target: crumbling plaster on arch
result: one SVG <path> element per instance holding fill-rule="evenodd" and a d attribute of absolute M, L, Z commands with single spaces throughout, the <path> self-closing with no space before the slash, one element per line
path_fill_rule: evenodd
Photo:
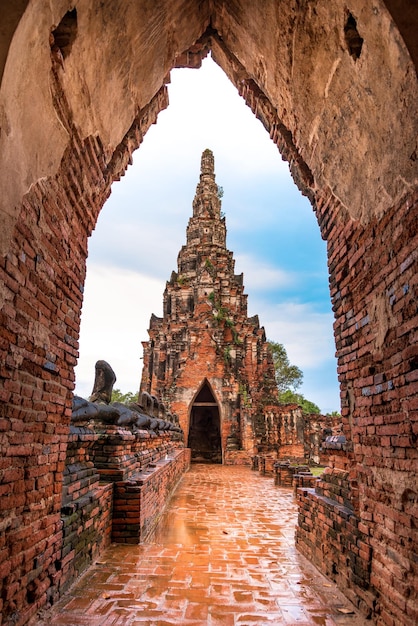
<path fill-rule="evenodd" d="M 0 85 L 3 76 L 3 72 L 7 57 L 11 40 L 23 14 L 28 4 L 29 0 L 3 0 L 1 8 L 2 9 L 0 23 Z"/>
<path fill-rule="evenodd" d="M 71 3 L 61 0 L 47 6 L 39 0 L 32 0 L 24 13 L 11 44 L 0 93 L 3 132 L 0 137 L 2 207 L 5 225 L 0 243 L 4 252 L 15 218 L 14 209 L 25 192 L 40 178 L 55 175 L 69 139 L 53 107 L 50 91 L 51 60 L 48 36 L 69 8 L 76 8 L 78 23 L 77 37 L 61 72 L 61 82 L 80 136 L 99 135 L 108 159 L 129 128 L 137 112 L 146 105 L 160 88 L 178 56 L 198 39 L 211 21 L 227 50 L 236 57 L 277 111 L 278 117 L 291 134 L 294 144 L 315 178 L 315 190 L 329 188 L 354 218 L 367 222 L 372 214 L 380 216 L 417 182 L 416 144 L 418 117 L 409 114 L 418 98 L 416 75 L 405 46 L 381 0 L 366 5 L 360 0 L 351 0 L 350 8 L 364 41 L 361 57 L 355 61 L 348 53 L 344 40 L 344 21 L 348 12 L 344 2 L 321 0 L 314 3 L 265 1 L 261 4 L 217 1 L 200 3 L 182 0 L 167 0 L 156 7 L 141 2 L 81 0 Z"/>
<path fill-rule="evenodd" d="M 0 158 L 2 165 L 0 184 L 2 191 L 0 202 L 1 231 L 0 240 L 1 250 L 5 249 L 16 218 L 15 207 L 20 201 L 22 197 L 38 179 L 46 177 L 58 169 L 62 154 L 68 141 L 68 135 L 55 115 L 50 90 L 49 72 L 51 65 L 49 42 L 49 25 L 54 21 L 49 8 L 37 11 L 37 20 L 34 19 L 35 1 L 23 14 L 10 46 L 6 65 L 1 85 L 0 98 L 1 123 L 0 134 Z"/>
<path fill-rule="evenodd" d="M 57 172 L 70 139 L 67 129 L 54 108 L 52 80 L 52 63 L 49 37 L 67 11 L 74 8 L 77 12 L 77 35 L 70 53 L 61 67 L 57 68 L 61 85 L 71 112 L 71 122 L 78 130 L 81 137 L 99 136 L 108 162 L 125 136 L 138 112 L 146 107 L 161 88 L 178 55 L 195 41 L 205 29 L 209 21 L 207 3 L 200 3 L 197 9 L 195 3 L 182 0 L 167 0 L 156 7 L 147 3 L 118 0 L 77 0 L 71 3 L 66 0 L 59 0 L 46 6 L 42 0 L 32 0 L 23 15 L 12 40 L 0 90 L 0 117 L 2 124 L 0 135 L 0 157 L 2 164 L 0 175 L 0 217 L 1 221 L 0 252 L 6 252 L 9 239 L 17 217 L 15 207 L 38 179 L 53 177 Z"/>
<path fill-rule="evenodd" d="M 291 2 L 287 3 L 264 2 L 262 11 L 255 17 L 249 4 L 241 5 L 241 13 L 217 9 L 222 3 L 216 3 L 213 25 L 220 35 L 226 48 L 234 54 L 276 109 L 279 118 L 289 130 L 302 158 L 311 170 L 317 188 L 328 188 L 353 217 L 367 223 L 373 215 L 379 217 L 418 183 L 417 161 L 410 157 L 416 151 L 417 117 L 408 113 L 415 108 L 418 97 L 416 76 L 406 48 L 382 2 L 366 4 L 358 0 L 350 2 L 350 11 L 356 16 L 358 29 L 364 37 L 362 53 L 357 62 L 349 55 L 344 38 L 344 27 L 348 9 L 344 2 L 323 1 L 312 3 Z M 237 36 L 238 22 L 247 24 L 245 34 Z M 393 178 L 394 170 L 400 174 Z"/>

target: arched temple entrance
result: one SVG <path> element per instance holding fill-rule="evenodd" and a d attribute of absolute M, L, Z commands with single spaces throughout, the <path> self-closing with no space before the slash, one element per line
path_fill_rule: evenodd
<path fill-rule="evenodd" d="M 191 458 L 192 462 L 218 463 L 222 463 L 220 416 L 219 406 L 210 387 L 208 381 L 204 381 L 191 406 L 190 411 L 190 416 L 188 440 L 188 446 L 191 450 Z"/>
<path fill-rule="evenodd" d="M 344 545 L 353 546 L 346 558 L 324 522 L 323 498 L 308 495 L 301 504 L 313 526 L 307 554 L 380 623 L 412 624 L 417 622 L 417 570 L 412 555 L 416 553 L 418 345 L 417 334 L 418 88 L 416 66 L 416 8 L 408 1 L 318 0 L 314 2 L 230 0 L 163 0 L 157 3 L 124 0 L 5 1 L 1 6 L 0 62 L 3 70 L 0 91 L 0 264 L 1 490 L 1 608 L 6 624 L 27 622 L 43 604 L 58 598 L 74 550 L 63 554 L 63 531 L 60 517 L 65 457 L 68 441 L 88 238 L 114 181 L 122 175 L 149 127 L 168 103 L 165 85 L 172 67 L 196 67 L 209 50 L 260 120 L 288 163 L 300 190 L 309 197 L 327 246 L 342 408 L 342 427 L 348 443 L 343 459 L 335 455 L 333 479 L 323 493 L 343 493 L 350 521 L 344 528 Z M 70 40 L 64 35 L 70 19 Z"/>

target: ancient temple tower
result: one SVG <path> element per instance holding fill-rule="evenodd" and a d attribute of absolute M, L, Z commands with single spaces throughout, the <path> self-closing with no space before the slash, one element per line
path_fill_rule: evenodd
<path fill-rule="evenodd" d="M 264 330 L 259 325 L 258 316 L 247 318 L 247 296 L 244 292 L 243 275 L 235 275 L 233 254 L 226 247 L 226 230 L 225 219 L 222 215 L 219 188 L 215 181 L 213 152 L 206 150 L 202 153 L 200 178 L 193 203 L 193 213 L 187 228 L 187 242 L 178 255 L 178 272 L 173 272 L 165 288 L 163 317 L 150 316 L 149 341 L 143 342 L 144 356 L 141 390 L 161 398 L 179 418 L 186 442 L 192 451 L 192 459 L 209 462 L 245 463 L 268 443 L 266 439 L 265 407 L 277 398 L 272 362 L 269 353 Z"/>

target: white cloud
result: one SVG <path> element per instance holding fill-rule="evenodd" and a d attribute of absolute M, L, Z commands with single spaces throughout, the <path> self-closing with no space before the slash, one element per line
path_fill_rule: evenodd
<path fill-rule="evenodd" d="M 158 220 L 154 215 L 154 220 L 144 223 L 141 215 L 133 219 L 128 216 L 124 216 L 116 224 L 110 215 L 102 222 L 90 246 L 90 258 L 114 268 L 129 269 L 163 279 L 168 279 L 170 270 L 176 267 L 177 255 L 182 243 L 185 243 L 185 232 L 187 221 L 182 228 L 181 223 L 172 226 L 170 219 L 163 213 Z"/>
<path fill-rule="evenodd" d="M 236 262 L 235 271 L 237 274 L 244 273 L 244 277 L 245 291 L 247 294 L 255 292 L 266 291 L 272 291 L 292 284 L 296 278 L 292 273 L 284 271 L 280 268 L 261 261 L 248 254 L 239 254 L 235 255 Z"/>
<path fill-rule="evenodd" d="M 316 311 L 310 303 L 284 302 L 277 304 L 271 304 L 253 299 L 253 303 L 258 309 L 260 321 L 265 328 L 269 339 L 282 343 L 285 347 L 291 362 L 297 365 L 302 369 L 320 367 L 326 362 L 335 361 L 333 355 L 335 351 L 333 332 L 333 317 L 331 313 L 323 313 Z"/>
<path fill-rule="evenodd" d="M 91 264 L 88 269 L 83 307 L 80 340 L 82 352 L 76 371 L 76 393 L 85 397 L 90 395 L 94 381 L 96 360 L 102 359 L 107 360 L 116 373 L 117 379 L 115 386 L 125 392 L 138 390 L 142 371 L 142 350 L 141 341 L 148 339 L 147 331 L 151 314 L 162 315 L 162 297 L 165 283 L 134 271 L 111 268 Z"/>

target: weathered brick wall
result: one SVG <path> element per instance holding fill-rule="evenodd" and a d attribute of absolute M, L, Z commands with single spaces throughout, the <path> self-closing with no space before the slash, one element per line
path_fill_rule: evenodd
<path fill-rule="evenodd" d="M 62 530 L 60 516 L 62 482 L 71 409 L 71 393 L 74 383 L 73 369 L 76 363 L 82 286 L 84 281 L 87 234 L 91 228 L 94 205 L 89 204 L 87 192 L 82 210 L 75 201 L 77 172 L 82 162 L 91 177 L 85 179 L 84 186 L 96 186 L 98 177 L 102 178 L 92 154 L 101 152 L 94 137 L 75 145 L 62 166 L 65 176 L 49 181 L 43 180 L 33 187 L 24 200 L 10 251 L 1 261 L 0 273 L 6 289 L 6 301 L 1 313 L 1 398 L 4 403 L 0 422 L 3 455 L 0 462 L 3 470 L 10 473 L 1 486 L 2 546 L 0 557 L 3 588 L 0 603 L 5 621 L 16 619 L 23 621 L 43 605 L 61 567 Z"/>
<path fill-rule="evenodd" d="M 369 591 L 372 550 L 368 544 L 367 529 L 353 510 L 351 498 L 351 486 L 347 472 L 330 471 L 324 473 L 316 488 L 298 488 L 297 493 L 299 508 L 298 525 L 296 531 L 297 544 L 300 551 L 330 578 L 336 582 L 365 614 L 370 616 L 374 608 L 374 595 Z"/>
<path fill-rule="evenodd" d="M 113 483 L 95 485 L 85 496 L 62 508 L 61 513 L 63 535 L 61 569 L 54 579 L 54 584 L 51 588 L 48 597 L 49 602 L 55 602 L 63 592 L 67 590 L 73 581 L 110 545 L 113 507 Z M 56 583 L 59 578 L 59 588 L 56 587 Z"/>
<path fill-rule="evenodd" d="M 339 584 L 371 607 L 364 590 L 368 589 L 374 598 L 373 609 L 379 624 L 413 624 L 418 620 L 417 607 L 418 578 L 412 555 L 418 548 L 416 535 L 418 490 L 416 484 L 418 420 L 418 366 L 416 333 L 417 321 L 417 211 L 418 195 L 414 194 L 401 203 L 392 213 L 365 226 L 351 220 L 335 219 L 336 208 L 329 203 L 319 203 L 318 217 L 323 233 L 328 239 L 331 291 L 336 319 L 335 323 L 344 433 L 352 443 L 352 452 L 345 457 L 343 468 L 350 460 L 344 495 L 329 491 L 307 492 L 299 497 L 303 522 L 297 532 L 300 549 L 330 574 L 323 552 L 329 549 L 336 559 L 342 545 L 344 556 L 335 566 Z M 351 506 L 350 520 L 342 524 L 340 506 Z M 335 465 L 339 463 L 338 455 L 334 455 Z"/>
<path fill-rule="evenodd" d="M 59 571 L 54 579 L 55 584 L 59 579 L 59 586 L 55 585 L 51 587 L 49 601 L 54 602 L 70 585 L 93 561 L 110 543 L 111 535 L 113 488 L 112 483 L 100 484 L 100 477 L 91 459 L 91 450 L 98 437 L 93 429 L 82 426 L 71 425 L 67 448 L 66 466 L 63 473 L 63 482 L 61 516 L 63 537 L 62 542 L 62 557 Z"/>
<path fill-rule="evenodd" d="M 141 469 L 145 469 L 150 463 L 154 463 L 168 455 L 172 454 L 178 449 L 184 447 L 182 435 L 168 431 L 154 432 L 156 431 L 139 430 L 111 425 L 97 425 L 95 429 L 96 439 L 92 446 L 91 453 L 91 458 L 98 473 L 103 481 L 115 482 L 128 480 Z"/>
<path fill-rule="evenodd" d="M 359 482 L 359 500 L 353 511 L 371 553 L 370 588 L 376 599 L 374 610 L 378 620 L 388 624 L 416 623 L 416 572 L 417 484 L 417 370 L 416 249 L 417 199 L 412 190 L 416 180 L 415 109 L 416 72 L 382 3 L 376 12 L 357 0 L 353 3 L 364 21 L 365 51 L 358 63 L 349 58 L 342 38 L 345 4 L 320 2 L 314 10 L 308 3 L 297 19 L 292 3 L 277 14 L 283 22 L 268 21 L 248 18 L 259 3 L 221 3 L 211 23 L 223 36 L 216 38 L 217 57 L 285 156 L 301 189 L 314 201 L 323 237 L 327 238 L 343 407 L 344 432 L 353 445 L 349 483 Z M 140 111 L 125 139 L 111 155 L 95 130 L 79 135 L 80 126 L 126 132 L 125 122 L 137 104 L 131 90 L 120 90 L 135 62 L 143 71 L 138 101 L 146 102 L 162 83 L 176 52 L 174 42 L 187 40 L 177 27 L 168 39 L 164 30 L 151 29 L 154 42 L 140 42 L 134 21 L 130 24 L 139 52 L 135 60 L 131 46 L 119 46 L 121 57 L 113 54 L 117 46 L 100 46 L 95 56 L 104 72 L 97 80 L 92 58 L 97 12 L 84 22 L 80 62 L 65 73 L 68 91 L 75 97 L 85 87 L 78 112 L 69 110 L 56 79 L 43 71 L 48 59 L 47 41 L 51 20 L 34 12 L 40 8 L 29 2 L 25 12 L 24 45 L 3 49 L 3 57 L 16 73 L 15 83 L 7 70 L 2 81 L 2 144 L 4 187 L 8 187 L 4 217 L 7 228 L 2 232 L 0 353 L 1 507 L 0 570 L 2 581 L 0 605 L 4 623 L 23 623 L 46 601 L 48 589 L 53 588 L 62 561 L 61 492 L 70 413 L 87 240 L 113 179 L 121 175 L 145 129 L 155 118 L 155 110 Z M 314 529 L 320 543 L 334 510 L 332 505 Z M 106 60 L 119 70 L 116 90 L 109 88 Z M 195 27 L 186 37 L 194 40 L 200 32 L 188 11 L 180 15 Z M 342 526 L 341 541 L 354 542 L 351 527 Z M 338 206 L 326 188 L 328 180 L 345 205 Z M 348 561 L 340 579 L 361 588 L 351 577 Z M 310 494 L 312 512 L 320 501 L 323 495 Z M 56 158 L 64 142 L 68 147 L 61 160 Z M 146 43 L 159 47 L 157 59 Z M 164 48 L 166 40 L 172 42 L 172 50 Z M 19 102 L 31 103 L 35 106 L 15 106 Z M 173 23 L 165 16 L 165 29 Z M 22 66 L 22 58 L 35 61 Z M 121 33 L 115 30 L 113 44 Z"/>
<path fill-rule="evenodd" d="M 60 558 L 56 563 L 56 572 L 46 593 L 48 603 L 54 603 L 72 583 L 112 541 L 139 543 L 152 531 L 170 495 L 184 471 L 188 469 L 190 461 L 190 451 L 183 448 L 181 433 L 174 431 L 147 431 L 134 428 L 103 424 L 99 421 L 87 418 L 82 423 L 71 423 L 67 446 L 65 467 L 63 475 L 61 517 L 62 541 Z M 37 588 L 35 584 L 28 584 L 28 594 L 35 594 Z"/>
<path fill-rule="evenodd" d="M 165 90 L 158 94 L 146 111 L 141 111 L 111 161 L 98 137 L 80 138 L 71 123 L 72 115 L 56 76 L 51 74 L 51 85 L 56 113 L 71 135 L 71 142 L 56 176 L 39 180 L 24 197 L 7 255 L 0 259 L 0 272 L 2 303 L 0 315 L 0 399 L 2 403 L 0 418 L 1 460 L 0 509 L 2 517 L 0 536 L 0 609 L 4 623 L 25 623 L 47 600 L 55 595 L 63 564 L 63 531 L 60 512 L 64 470 L 74 383 L 74 368 L 78 354 L 78 339 L 88 235 L 92 232 L 100 209 L 109 194 L 112 180 L 123 174 L 131 154 L 158 113 L 167 103 Z"/>
<path fill-rule="evenodd" d="M 341 470 L 348 471 L 352 470 L 356 475 L 355 465 L 353 464 L 352 443 L 351 442 L 341 445 L 340 449 L 327 445 L 327 443 L 321 455 L 321 460 L 323 461 L 323 465 Z"/>
<path fill-rule="evenodd" d="M 312 464 L 328 464 L 329 455 L 328 451 L 324 450 L 322 445 L 327 435 L 339 431 L 341 417 L 325 416 L 318 414 L 309 414 L 303 413 L 302 408 L 296 404 L 278 405 L 265 405 L 263 418 L 265 429 L 265 444 L 258 447 L 259 454 L 268 457 L 275 456 L 276 459 L 287 460 L 298 463 L 305 462 Z"/>
<path fill-rule="evenodd" d="M 354 511 L 362 527 L 363 539 L 371 550 L 370 576 L 363 580 L 374 596 L 373 611 L 375 619 L 384 624 L 412 624 L 418 621 L 417 608 L 418 573 L 410 554 L 418 551 L 416 532 L 418 492 L 416 484 L 418 424 L 418 347 L 416 330 L 418 323 L 417 307 L 418 192 L 412 191 L 397 205 L 383 215 L 354 220 L 327 189 L 313 193 L 310 189 L 309 170 L 305 166 L 267 99 L 251 81 L 236 82 L 240 92 L 268 130 L 283 155 L 299 165 L 295 181 L 312 199 L 323 238 L 327 241 L 331 296 L 335 318 L 334 330 L 336 342 L 341 395 L 343 432 L 348 441 L 347 454 L 332 456 L 335 467 L 349 470 L 352 491 L 360 497 L 353 499 Z M 338 578 L 342 590 L 356 589 L 361 597 L 360 575 L 351 576 L 352 564 L 349 559 L 344 563 L 345 573 Z M 327 531 L 326 514 L 317 523 L 318 543 Z M 345 526 L 339 540 L 345 541 Z M 318 566 L 325 568 L 322 561 L 317 560 Z"/>

